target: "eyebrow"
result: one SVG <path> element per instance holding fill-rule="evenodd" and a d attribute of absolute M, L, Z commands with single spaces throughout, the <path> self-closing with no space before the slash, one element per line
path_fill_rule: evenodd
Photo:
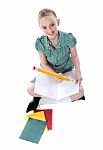
<path fill-rule="evenodd" d="M 50 22 L 50 25 L 55 24 L 53 21 L 51 24 Z M 47 26 L 42 26 L 40 27 L 45 28 Z"/>
<path fill-rule="evenodd" d="M 45 28 L 47 26 L 42 26 L 40 27 Z"/>

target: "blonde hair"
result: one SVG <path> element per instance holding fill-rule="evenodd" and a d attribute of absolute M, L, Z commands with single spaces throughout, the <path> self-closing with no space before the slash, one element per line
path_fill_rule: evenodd
<path fill-rule="evenodd" d="M 53 15 L 56 19 L 57 17 L 57 16 L 55 12 L 53 10 L 49 9 L 45 8 L 47 9 L 43 9 L 39 12 L 38 17 L 38 22 L 40 18 L 41 19 L 43 17 Z"/>

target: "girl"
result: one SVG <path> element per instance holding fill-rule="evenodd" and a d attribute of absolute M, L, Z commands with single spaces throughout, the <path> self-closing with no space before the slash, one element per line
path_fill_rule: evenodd
<path fill-rule="evenodd" d="M 73 70 L 74 67 L 75 69 L 75 76 L 76 82 L 80 83 L 79 84 L 79 93 L 75 94 L 70 96 L 71 101 L 81 100 L 85 100 L 83 87 L 82 87 L 81 83 L 82 79 L 80 67 L 80 64 L 76 48 L 76 39 L 73 35 L 72 33 L 66 33 L 58 30 L 57 27 L 59 26 L 60 22 L 60 21 L 57 17 L 56 13 L 52 10 L 48 9 L 44 9 L 40 11 L 38 17 L 38 21 L 40 29 L 44 32 L 45 35 L 43 35 L 36 40 L 35 45 L 36 48 L 39 54 L 39 55 L 41 62 L 42 67 L 47 70 L 50 71 L 58 73 L 64 73 Z M 26 112 L 28 112 L 32 110 L 35 110 L 39 103 L 41 96 L 35 93 L 34 94 L 35 82 L 35 78 L 30 84 L 27 90 L 30 95 L 33 96 L 33 101 L 30 102 L 27 108 Z"/>

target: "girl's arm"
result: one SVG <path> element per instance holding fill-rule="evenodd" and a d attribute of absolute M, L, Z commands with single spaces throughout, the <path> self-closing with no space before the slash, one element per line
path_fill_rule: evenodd
<path fill-rule="evenodd" d="M 43 52 L 38 52 L 39 54 L 40 59 L 44 69 L 49 70 L 47 71 L 55 72 L 56 73 L 53 68 L 49 65 L 45 55 Z"/>
<path fill-rule="evenodd" d="M 49 71 L 56 73 L 53 68 L 49 65 L 47 60 L 46 57 L 43 52 L 39 52 L 39 56 L 44 69 L 45 69 Z M 59 82 L 57 83 L 62 82 L 62 79 L 57 79 L 56 77 L 56 81 Z M 61 76 L 62 76 L 62 75 L 61 74 Z"/>
<path fill-rule="evenodd" d="M 70 49 L 71 53 L 71 55 L 72 61 L 75 67 L 75 72 L 76 82 L 78 82 L 80 84 L 82 80 L 80 67 L 80 63 L 79 58 L 77 52 L 76 47 L 74 47 Z"/>

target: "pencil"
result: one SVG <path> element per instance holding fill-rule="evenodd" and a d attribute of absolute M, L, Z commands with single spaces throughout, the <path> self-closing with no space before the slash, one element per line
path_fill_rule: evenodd
<path fill-rule="evenodd" d="M 46 70 L 42 68 L 38 68 L 34 66 L 33 69 L 34 70 L 35 70 L 42 73 L 46 74 L 50 76 L 52 76 L 56 78 L 68 81 L 72 81 L 74 80 L 69 77 L 64 76 L 57 73 L 51 72 Z"/>

